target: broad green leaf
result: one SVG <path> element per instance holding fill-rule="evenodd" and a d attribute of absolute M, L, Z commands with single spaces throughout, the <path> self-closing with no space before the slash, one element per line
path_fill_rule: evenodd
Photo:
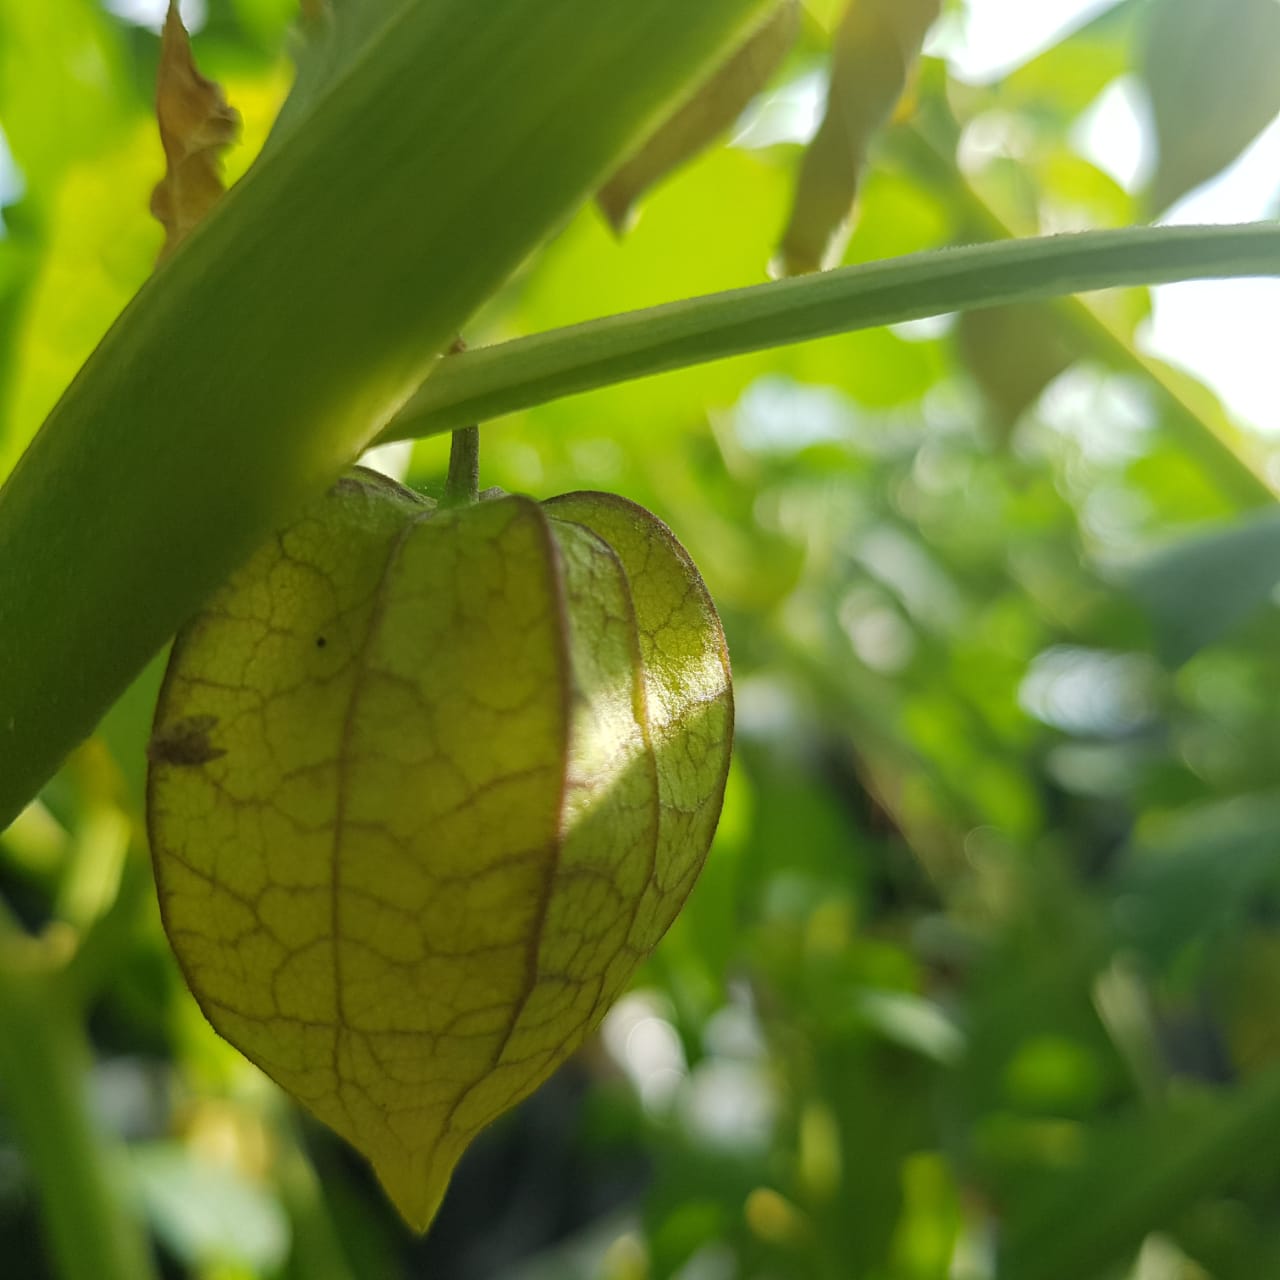
<path fill-rule="evenodd" d="M 641 509 L 605 495 L 578 494 L 541 506 L 520 497 L 443 510 L 367 472 L 344 480 L 252 559 L 179 636 L 156 714 L 148 820 L 165 925 L 192 988 L 214 1027 L 369 1158 L 402 1214 L 421 1231 L 430 1223 L 457 1158 L 476 1132 L 533 1090 L 577 1047 L 669 925 L 690 891 L 711 839 L 723 794 L 731 735 L 730 675 L 718 620 L 694 567 L 666 529 Z"/>
<path fill-rule="evenodd" d="M 1280 110 L 1280 3 L 1271 0 L 1160 0 L 1151 7 L 1142 53 L 1142 71 L 1151 98 L 1159 155 L 1150 197 L 1152 207 L 1159 211 L 1227 166 Z"/>
<path fill-rule="evenodd" d="M 729 128 L 781 64 L 792 44 L 799 19 L 799 0 L 783 0 L 765 22 L 707 79 L 611 177 L 597 195 L 599 206 L 616 232 L 624 230 L 637 200 L 647 189 L 703 149 Z"/>
<path fill-rule="evenodd" d="M 1280 579 L 1280 513 L 1267 509 L 1243 516 L 1228 525 L 1197 533 L 1120 570 L 1115 576 L 1151 617 L 1160 654 L 1172 665 L 1180 665 L 1200 649 L 1228 635 L 1252 616 L 1271 598 Z"/>
<path fill-rule="evenodd" d="M 293 129 L 278 139 L 174 256 L 149 280 L 64 396 L 0 493 L 0 708 L 0 824 L 8 821 L 178 625 L 256 545 L 347 466 L 423 378 L 466 319 L 632 146 L 670 101 L 767 8 L 761 0 L 656 0 L 643 6 L 585 0 L 498 0 L 479 24 L 468 0 L 398 4 Z"/>
<path fill-rule="evenodd" d="M 781 264 L 787 274 L 801 274 L 827 265 L 833 241 L 850 216 L 870 144 L 899 102 L 926 35 L 940 10 L 940 0 L 852 0 L 834 38 L 832 70 L 826 114 L 804 157 L 791 214 L 780 245 Z"/>

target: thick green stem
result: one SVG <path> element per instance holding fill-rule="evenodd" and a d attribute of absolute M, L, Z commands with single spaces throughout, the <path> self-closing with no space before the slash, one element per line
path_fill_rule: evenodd
<path fill-rule="evenodd" d="M 769 0 L 610 0 L 503 0 L 478 7 L 470 0 L 386 4 L 381 21 L 344 23 L 353 42 L 333 79 L 312 77 L 282 130 L 207 219 L 147 283 L 96 349 L 0 490 L 0 823 L 6 826 L 175 630 L 247 556 L 341 474 L 474 312 L 647 134 L 664 111 L 764 15 Z"/>
<path fill-rule="evenodd" d="M 476 425 L 453 431 L 450 458 L 444 494 L 443 505 L 450 507 L 470 505 L 478 502 L 479 490 L 479 429 Z"/>
<path fill-rule="evenodd" d="M 47 1244 L 59 1280 L 150 1280 L 155 1275 L 144 1232 L 125 1202 L 119 1154 L 97 1132 L 88 1108 L 84 1085 L 91 1054 L 81 1026 L 80 1011 L 69 990 L 57 949 L 50 941 L 8 936 L 0 939 L 0 1089 L 16 1125 L 22 1150 L 38 1191 Z"/>

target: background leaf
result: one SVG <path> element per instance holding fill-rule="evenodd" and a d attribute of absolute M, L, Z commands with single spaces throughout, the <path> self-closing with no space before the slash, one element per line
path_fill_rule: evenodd
<path fill-rule="evenodd" d="M 598 204 L 615 231 L 623 231 L 638 198 L 652 185 L 708 145 L 732 125 L 751 100 L 765 86 L 790 49 L 800 19 L 800 0 L 784 0 L 756 31 L 647 139 L 640 149 L 613 174 L 597 195 Z"/>
<path fill-rule="evenodd" d="M 1162 210 L 1233 161 L 1280 109 L 1280 87 L 1274 70 L 1280 63 L 1280 6 L 1273 0 L 1219 0 L 1210 6 L 1194 0 L 1159 0 L 1151 6 L 1145 33 L 1142 67 L 1152 106 L 1159 155 L 1149 200 L 1153 209 Z"/>
<path fill-rule="evenodd" d="M 1269 509 L 1221 527 L 1199 533 L 1159 551 L 1121 572 L 1121 581 L 1151 616 L 1161 654 L 1172 664 L 1181 664 L 1201 648 L 1229 635 L 1267 602 L 1280 582 L 1280 513 Z"/>
<path fill-rule="evenodd" d="M 833 240 L 850 215 L 870 145 L 901 97 L 928 30 L 940 12 L 940 0 L 851 0 L 833 40 L 833 56 L 826 114 L 803 159 L 791 214 L 780 244 L 781 265 L 786 274 L 800 274 L 829 264 Z"/>

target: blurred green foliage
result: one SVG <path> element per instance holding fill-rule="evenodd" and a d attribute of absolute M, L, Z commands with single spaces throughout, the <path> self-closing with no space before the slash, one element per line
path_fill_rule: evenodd
<path fill-rule="evenodd" d="M 1210 392 L 1134 347 L 1150 300 L 1127 294 L 850 335 L 606 390 L 516 415 L 484 431 L 484 482 L 541 496 L 585 486 L 621 491 L 669 521 L 698 562 L 725 616 L 740 704 L 737 755 L 717 844 L 689 907 L 591 1049 L 471 1151 L 432 1233 L 420 1242 L 398 1224 L 363 1165 L 212 1034 L 183 987 L 158 925 L 139 816 L 155 665 L 0 841 L 0 1037 L 0 1270 L 32 1280 L 56 1275 L 38 1224 L 43 1181 L 59 1176 L 59 1150 L 40 1147 L 41 1113 L 86 1082 L 92 1106 L 74 1141 L 94 1144 L 168 1277 L 372 1280 L 396 1276 L 719 1280 L 1255 1277 L 1280 1274 L 1280 613 L 1280 535 L 1273 511 L 1246 511 L 1238 474 L 1267 470 L 1267 447 L 1231 424 Z M 995 83 L 966 84 L 926 57 L 896 118 L 875 142 L 843 260 L 854 263 L 993 235 L 1135 222 L 1228 164 L 1280 107 L 1276 85 L 1240 51 L 1275 47 L 1276 5 L 1233 2 L 1235 51 L 1198 35 L 1185 0 L 1125 0 Z M 0 192 L 0 474 L 7 471 L 76 368 L 148 272 L 161 236 L 145 210 L 161 162 L 149 105 L 158 43 L 151 31 L 85 0 L 0 1 Z M 648 193 L 624 239 L 587 207 L 473 323 L 472 345 L 763 278 L 789 216 L 800 158 L 795 102 L 826 75 L 839 4 L 816 5 L 735 142 L 707 150 Z M 233 177 L 258 148 L 288 86 L 286 0 L 211 0 L 195 51 L 247 121 Z M 1080 154 L 1080 116 L 1121 76 L 1147 86 L 1161 147 L 1151 191 L 1128 191 Z M 56 992 L 26 982 L 27 930 L 75 952 Z M 437 439 L 381 455 L 427 491 L 442 485 L 447 445 Z M 110 1225 L 83 1223 L 89 1251 Z"/>

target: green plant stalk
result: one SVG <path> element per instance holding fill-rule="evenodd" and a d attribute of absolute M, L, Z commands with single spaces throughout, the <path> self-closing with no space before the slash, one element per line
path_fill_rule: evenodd
<path fill-rule="evenodd" d="M 444 491 L 443 506 L 463 506 L 472 504 L 478 501 L 480 464 L 479 452 L 480 438 L 477 425 L 454 430 L 452 437 L 449 465 Z"/>
<path fill-rule="evenodd" d="M 443 361 L 381 434 L 383 441 L 430 435 L 596 388 L 786 344 L 955 311 L 1052 298 L 1100 289 L 1227 277 L 1280 275 L 1280 223 L 1230 226 L 1134 228 L 1012 240 L 923 253 L 704 296 L 588 322 L 453 355 Z"/>
<path fill-rule="evenodd" d="M 124 1157 L 99 1135 L 88 1111 L 85 1082 L 90 1055 L 80 1022 L 80 1013 L 51 940 L 0 936 L 0 1082 L 38 1192 L 47 1242 L 59 1280 L 148 1280 L 156 1274 L 141 1224 L 125 1202 L 119 1163 Z"/>
<path fill-rule="evenodd" d="M 491 0 L 477 23 L 472 0 L 401 1 L 323 96 L 276 141 L 209 217 L 147 283 L 80 372 L 0 492 L 0 829 L 6 825 L 178 626 L 251 550 L 347 467 L 424 377 L 466 319 L 653 125 L 666 106 L 766 9 L 769 0 Z"/>

